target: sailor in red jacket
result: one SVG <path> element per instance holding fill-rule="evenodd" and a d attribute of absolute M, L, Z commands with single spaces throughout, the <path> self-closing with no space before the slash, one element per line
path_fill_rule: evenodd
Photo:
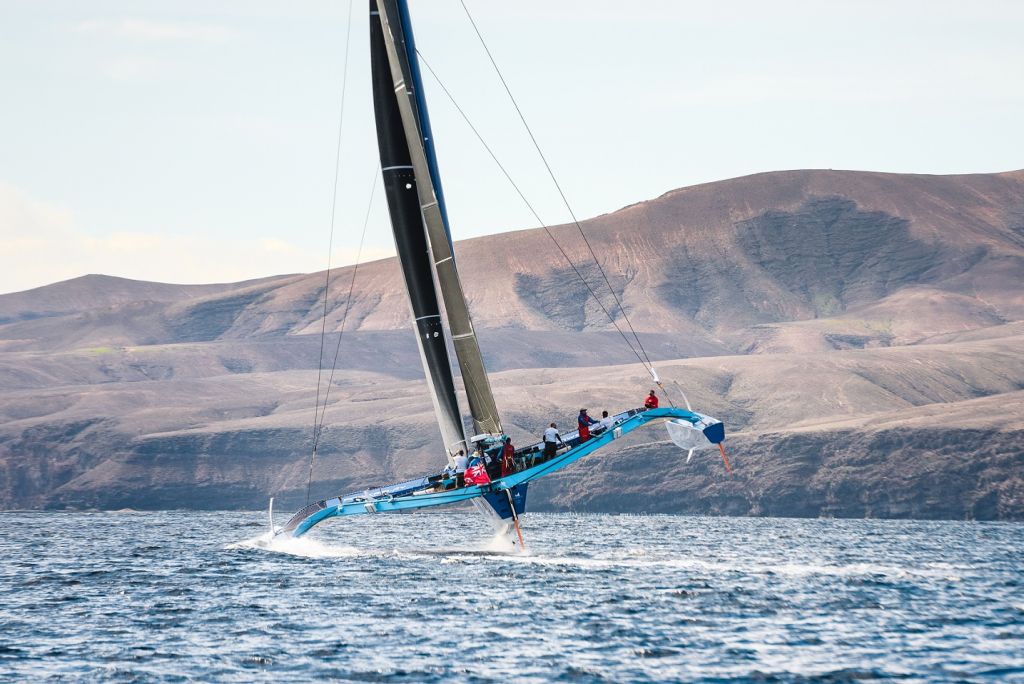
<path fill-rule="evenodd" d="M 501 469 L 500 476 L 504 477 L 509 474 L 515 472 L 515 447 L 512 445 L 511 438 L 506 436 L 501 453 Z"/>
<path fill-rule="evenodd" d="M 589 426 L 598 423 L 596 421 L 587 415 L 587 410 L 586 408 L 580 410 L 578 417 L 579 438 L 581 443 L 589 440 L 590 438 Z"/>
<path fill-rule="evenodd" d="M 655 409 L 659 407 L 659 400 L 655 393 L 655 390 L 651 389 L 649 395 L 645 400 L 644 405 L 645 409 Z"/>

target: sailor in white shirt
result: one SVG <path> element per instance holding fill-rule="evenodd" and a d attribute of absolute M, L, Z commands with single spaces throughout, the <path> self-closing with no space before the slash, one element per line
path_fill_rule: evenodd
<path fill-rule="evenodd" d="M 460 449 L 454 459 L 455 471 L 458 474 L 464 474 L 468 466 L 468 460 L 463 450 Z"/>
<path fill-rule="evenodd" d="M 549 458 L 554 456 L 557 450 L 558 445 L 562 444 L 562 439 L 557 429 L 556 423 L 552 422 L 549 427 L 544 432 L 543 441 L 544 439 L 544 458 Z"/>
<path fill-rule="evenodd" d="M 615 421 L 614 417 L 609 416 L 608 411 L 602 411 L 602 419 L 598 423 L 596 432 L 603 433 L 612 427 Z"/>

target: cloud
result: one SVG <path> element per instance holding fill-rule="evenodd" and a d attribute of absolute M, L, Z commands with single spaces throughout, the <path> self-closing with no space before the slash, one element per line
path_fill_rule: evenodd
<path fill-rule="evenodd" d="M 237 34 L 232 30 L 223 26 L 182 22 L 173 22 L 128 18 L 114 19 L 93 19 L 82 21 L 69 27 L 73 33 L 85 34 L 134 42 L 136 51 L 143 49 L 140 44 L 151 46 L 158 43 L 169 44 L 186 42 L 191 43 L 220 44 L 234 39 Z M 112 80 L 128 82 L 148 80 L 172 69 L 175 63 L 166 59 L 157 59 L 150 55 L 133 54 L 113 57 L 99 65 L 101 73 Z M 125 42 L 119 42 L 117 47 L 126 49 Z"/>
<path fill-rule="evenodd" d="M 183 235 L 156 231 L 123 231 L 92 235 L 78 228 L 68 210 L 43 203 L 12 186 L 0 182 L 0 252 L 4 257 L 4 268 L 0 270 L 0 293 L 24 290 L 90 273 L 100 273 L 143 280 L 182 283 L 230 282 L 287 273 L 320 271 L 326 266 L 324 255 L 279 239 L 255 237 L 243 240 L 232 240 L 216 236 Z M 368 246 L 363 249 L 361 262 L 393 256 L 393 248 L 385 246 Z M 332 266 L 354 263 L 356 249 L 344 247 L 333 251 Z"/>
<path fill-rule="evenodd" d="M 30 240 L 39 236 L 64 232 L 72 226 L 72 213 L 65 209 L 49 205 L 30 197 L 12 185 L 0 182 L 0 240 L 6 241 L 17 240 Z"/>
<path fill-rule="evenodd" d="M 119 19 L 93 19 L 80 22 L 71 28 L 75 33 L 97 34 L 143 41 L 194 41 L 216 43 L 228 41 L 236 36 L 235 32 L 222 26 L 174 22 L 160 22 L 140 19 L 123 18 Z"/>

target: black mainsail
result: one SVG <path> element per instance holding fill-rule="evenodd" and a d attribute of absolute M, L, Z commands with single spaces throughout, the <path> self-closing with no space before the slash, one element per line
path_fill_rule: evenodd
<path fill-rule="evenodd" d="M 374 101 L 378 119 L 377 131 L 385 173 L 397 178 L 396 171 L 388 171 L 388 166 L 396 163 L 395 157 L 384 158 L 384 149 L 405 146 L 402 162 L 413 168 L 400 170 L 404 173 L 412 172 L 413 180 L 399 186 L 399 191 L 408 192 L 404 185 L 410 183 L 416 190 L 421 216 L 419 228 L 426 236 L 431 261 L 444 308 L 476 432 L 498 435 L 503 430 L 455 262 L 425 100 L 423 96 L 417 56 L 405 0 L 371 0 L 371 35 L 380 37 L 371 41 L 371 60 L 374 73 Z M 393 194 L 389 190 L 388 196 L 397 241 L 399 226 L 395 225 L 395 209 L 391 203 Z M 389 84 L 380 74 L 386 64 L 390 74 Z M 394 120 L 396 112 L 402 129 L 397 132 Z M 382 114 L 389 119 L 386 126 L 380 126 Z M 393 140 L 396 134 L 402 137 L 402 141 Z M 401 230 L 412 229 L 403 224 Z"/>

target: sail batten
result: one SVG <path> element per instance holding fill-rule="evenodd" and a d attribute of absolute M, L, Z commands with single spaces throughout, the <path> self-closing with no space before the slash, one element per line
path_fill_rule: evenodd
<path fill-rule="evenodd" d="M 475 430 L 479 433 L 501 434 L 502 428 L 495 401 L 457 269 L 427 113 L 405 0 L 375 0 L 384 32 L 396 100 L 414 172 L 421 181 L 417 186 L 425 230 L 433 262 L 433 268 L 466 391 Z"/>

